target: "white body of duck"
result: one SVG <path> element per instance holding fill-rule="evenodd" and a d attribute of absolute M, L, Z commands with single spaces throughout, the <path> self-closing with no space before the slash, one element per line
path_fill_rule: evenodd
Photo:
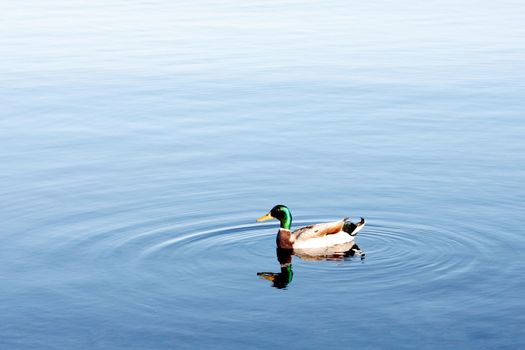
<path fill-rule="evenodd" d="M 319 237 L 315 237 L 307 239 L 303 239 L 299 236 L 293 244 L 293 248 L 296 249 L 324 248 L 349 243 L 354 241 L 354 237 L 350 235 L 344 231 L 339 231 L 339 232 Z"/>
<path fill-rule="evenodd" d="M 329 261 L 338 261 L 343 260 L 347 257 L 356 255 L 364 257 L 364 254 L 354 240 L 346 243 L 323 247 L 303 248 L 297 248 L 293 249 L 293 254 L 297 256 L 303 260 L 310 261 L 328 260 Z"/>

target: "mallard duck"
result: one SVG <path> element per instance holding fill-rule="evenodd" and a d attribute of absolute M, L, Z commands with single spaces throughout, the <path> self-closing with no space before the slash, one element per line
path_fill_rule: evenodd
<path fill-rule="evenodd" d="M 285 249 L 301 249 L 322 248 L 352 242 L 355 236 L 365 225 L 365 221 L 363 218 L 356 224 L 352 223 L 348 218 L 333 222 L 316 224 L 304 227 L 291 231 L 292 216 L 290 211 L 285 205 L 277 205 L 272 208 L 270 212 L 255 221 L 259 222 L 274 219 L 280 220 L 280 227 L 276 239 L 277 247 Z"/>

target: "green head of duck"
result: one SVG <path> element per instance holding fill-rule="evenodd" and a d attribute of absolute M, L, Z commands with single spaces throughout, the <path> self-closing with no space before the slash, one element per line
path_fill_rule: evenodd
<path fill-rule="evenodd" d="M 258 222 L 274 219 L 280 220 L 280 228 L 290 230 L 292 221 L 292 216 L 290 211 L 287 206 L 281 205 L 275 205 L 269 213 L 257 219 Z"/>

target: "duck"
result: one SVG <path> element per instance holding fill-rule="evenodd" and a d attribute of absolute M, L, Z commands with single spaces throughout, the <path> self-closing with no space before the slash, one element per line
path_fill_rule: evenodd
<path fill-rule="evenodd" d="M 290 209 L 284 205 L 280 204 L 274 206 L 268 213 L 255 220 L 259 222 L 275 219 L 280 222 L 280 227 L 276 237 L 276 243 L 278 248 L 285 249 L 301 250 L 308 249 L 321 249 L 339 245 L 351 244 L 358 232 L 362 230 L 365 225 L 365 219 L 361 217 L 360 221 L 356 223 L 351 222 L 349 217 L 338 221 L 316 224 L 303 227 L 297 229 L 291 232 L 292 216 Z"/>

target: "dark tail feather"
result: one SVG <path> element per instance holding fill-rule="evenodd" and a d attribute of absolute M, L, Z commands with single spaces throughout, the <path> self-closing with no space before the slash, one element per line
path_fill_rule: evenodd
<path fill-rule="evenodd" d="M 365 224 L 365 220 L 361 216 L 361 221 L 356 224 L 355 224 L 350 221 L 346 219 L 343 225 L 343 230 L 352 236 L 355 236 L 362 228 Z"/>

